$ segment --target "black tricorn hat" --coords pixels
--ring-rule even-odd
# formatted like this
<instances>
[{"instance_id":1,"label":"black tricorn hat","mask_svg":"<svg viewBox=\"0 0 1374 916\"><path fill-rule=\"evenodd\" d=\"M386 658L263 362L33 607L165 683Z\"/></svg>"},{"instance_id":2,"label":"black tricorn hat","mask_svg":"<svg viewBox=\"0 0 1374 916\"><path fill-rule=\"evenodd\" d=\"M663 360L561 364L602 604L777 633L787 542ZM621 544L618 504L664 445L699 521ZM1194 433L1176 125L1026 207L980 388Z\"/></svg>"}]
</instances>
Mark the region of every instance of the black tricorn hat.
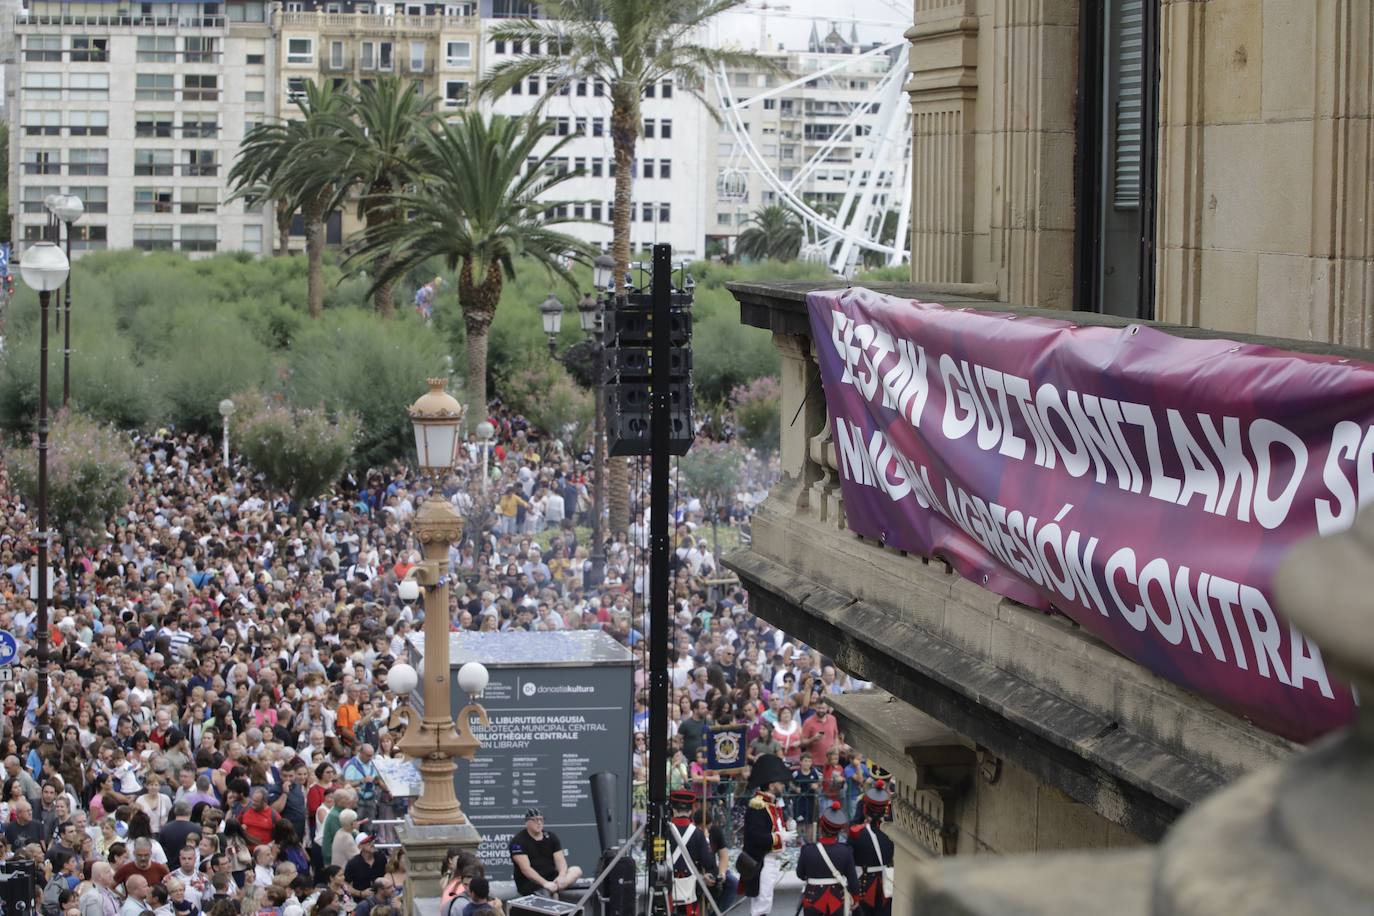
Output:
<instances>
[{"instance_id":1,"label":"black tricorn hat","mask_svg":"<svg viewBox=\"0 0 1374 916\"><path fill-rule=\"evenodd\" d=\"M749 786L754 789L765 787L774 782L788 782L791 777L790 771L779 757L773 754L764 754L757 758L753 764L750 773Z\"/></svg>"}]
</instances>

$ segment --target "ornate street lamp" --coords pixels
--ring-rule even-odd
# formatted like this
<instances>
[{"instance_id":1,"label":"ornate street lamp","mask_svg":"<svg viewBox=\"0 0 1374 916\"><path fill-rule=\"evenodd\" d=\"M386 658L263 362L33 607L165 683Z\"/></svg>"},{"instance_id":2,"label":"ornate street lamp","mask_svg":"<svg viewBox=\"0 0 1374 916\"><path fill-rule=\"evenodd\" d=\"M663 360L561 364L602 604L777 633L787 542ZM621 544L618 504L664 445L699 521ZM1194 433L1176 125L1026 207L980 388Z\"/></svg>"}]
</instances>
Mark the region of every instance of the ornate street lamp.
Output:
<instances>
[{"instance_id":1,"label":"ornate street lamp","mask_svg":"<svg viewBox=\"0 0 1374 916\"><path fill-rule=\"evenodd\" d=\"M490 421L485 419L476 425L475 434L482 446L482 477L481 490L484 495L488 492L489 475L488 466L490 447L495 434L495 427Z\"/></svg>"},{"instance_id":2,"label":"ornate street lamp","mask_svg":"<svg viewBox=\"0 0 1374 916\"><path fill-rule=\"evenodd\" d=\"M539 306L544 330L548 338L548 344L550 356L554 356L556 349L556 338L560 334L564 304L551 293Z\"/></svg>"},{"instance_id":3,"label":"ornate street lamp","mask_svg":"<svg viewBox=\"0 0 1374 916\"><path fill-rule=\"evenodd\" d=\"M229 436L229 428L230 420L235 411L235 404L231 399L225 398L219 402L218 410L222 418L222 454L223 466L227 471L230 467Z\"/></svg>"},{"instance_id":4,"label":"ornate street lamp","mask_svg":"<svg viewBox=\"0 0 1374 916\"><path fill-rule=\"evenodd\" d=\"M24 251L19 267L23 281L38 293L40 302L40 319L39 400L37 426L38 526L37 590L38 602L36 620L38 668L38 715L40 724L47 724L48 670L49 666L48 587L49 549L53 534L48 525L47 455L49 426L48 411L48 322L51 292L61 286L69 274L69 261L60 248L51 242L42 241L33 244Z\"/></svg>"},{"instance_id":5,"label":"ornate street lamp","mask_svg":"<svg viewBox=\"0 0 1374 916\"><path fill-rule=\"evenodd\" d=\"M50 211L60 221L66 225L66 257L70 264L73 225L84 215L84 204L78 196L69 195L54 195L49 202ZM63 352L63 395L62 402L64 407L68 406L70 389L71 319L71 278L69 272L64 289L64 305L60 311L64 337Z\"/></svg>"},{"instance_id":6,"label":"ornate street lamp","mask_svg":"<svg viewBox=\"0 0 1374 916\"><path fill-rule=\"evenodd\" d=\"M601 254L593 262L593 285L598 293L608 293L613 292L615 262L614 258L607 254Z\"/></svg>"}]
</instances>

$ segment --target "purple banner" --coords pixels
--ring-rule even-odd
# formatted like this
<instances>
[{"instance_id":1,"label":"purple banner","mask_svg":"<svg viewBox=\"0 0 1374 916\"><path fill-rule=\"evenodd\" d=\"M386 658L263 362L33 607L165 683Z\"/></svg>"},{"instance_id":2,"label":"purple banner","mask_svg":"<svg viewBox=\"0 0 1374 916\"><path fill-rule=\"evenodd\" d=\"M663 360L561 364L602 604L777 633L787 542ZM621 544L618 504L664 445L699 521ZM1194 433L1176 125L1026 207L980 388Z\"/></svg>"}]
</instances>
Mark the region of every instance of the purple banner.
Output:
<instances>
[{"instance_id":1,"label":"purple banner","mask_svg":"<svg viewBox=\"0 0 1374 916\"><path fill-rule=\"evenodd\" d=\"M976 584L1035 608L1059 610L1125 656L1277 734L1303 741L1351 721L1355 699L1327 670L1318 647L1279 615L1271 590L1275 565L1296 540L1349 527L1359 506L1374 498L1374 365L1221 340L1183 339L1146 327L1079 327L1068 321L950 308L853 289L810 294L808 304L841 477L847 524L854 532L916 554L941 557Z\"/></svg>"}]
</instances>

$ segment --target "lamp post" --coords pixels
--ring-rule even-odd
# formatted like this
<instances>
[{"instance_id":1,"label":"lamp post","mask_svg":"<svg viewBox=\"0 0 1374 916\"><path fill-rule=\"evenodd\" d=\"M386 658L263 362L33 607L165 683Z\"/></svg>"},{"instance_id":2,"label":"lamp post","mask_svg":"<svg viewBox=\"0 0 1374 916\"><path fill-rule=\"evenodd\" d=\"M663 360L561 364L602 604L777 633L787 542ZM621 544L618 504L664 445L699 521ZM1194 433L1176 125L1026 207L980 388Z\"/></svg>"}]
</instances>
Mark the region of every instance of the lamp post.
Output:
<instances>
[{"instance_id":1,"label":"lamp post","mask_svg":"<svg viewBox=\"0 0 1374 916\"><path fill-rule=\"evenodd\" d=\"M564 304L551 293L539 306L544 331L548 339L549 355L553 357L556 351L556 340L561 330L562 313L564 309Z\"/></svg>"},{"instance_id":2,"label":"lamp post","mask_svg":"<svg viewBox=\"0 0 1374 916\"><path fill-rule=\"evenodd\" d=\"M58 246L51 242L41 241L25 249L20 265L21 275L25 283L38 292L40 303L39 399L37 425L38 527L37 613L36 618L38 673L38 715L40 724L46 725L48 718L47 708L49 655L48 624L48 572L50 543L53 534L48 525L47 457L49 424L48 415L48 317L51 293L66 280L69 270L69 261Z\"/></svg>"},{"instance_id":3,"label":"lamp post","mask_svg":"<svg viewBox=\"0 0 1374 916\"><path fill-rule=\"evenodd\" d=\"M470 718L475 714L486 724L486 712L471 704L460 713L456 728L450 706L449 596L448 559L450 544L462 537L463 521L451 502L433 494L420 507L412 524L425 556L412 572L415 583L424 589L425 660L422 695L423 712L418 721L408 710L406 728L397 745L405 754L418 759L423 788L399 834L411 865L412 882L408 886L407 912L415 912L414 897L439 897L444 863L449 847L465 847L475 852L481 838L463 814L454 789L455 757L471 758L481 745L471 733ZM429 378L430 390L410 408L420 472L436 479L452 470L458 453L463 407L444 390L447 379Z\"/></svg>"},{"instance_id":4,"label":"lamp post","mask_svg":"<svg viewBox=\"0 0 1374 916\"><path fill-rule=\"evenodd\" d=\"M495 433L495 427L490 421L483 419L475 428L475 433L482 446L482 476L481 491L484 496L488 493L489 473L488 466L490 445Z\"/></svg>"},{"instance_id":5,"label":"lamp post","mask_svg":"<svg viewBox=\"0 0 1374 916\"><path fill-rule=\"evenodd\" d=\"M218 410L222 418L222 454L223 466L227 471L230 467L229 432L230 420L235 411L235 404L231 399L225 398L219 402Z\"/></svg>"},{"instance_id":6,"label":"lamp post","mask_svg":"<svg viewBox=\"0 0 1374 916\"><path fill-rule=\"evenodd\" d=\"M66 257L70 265L73 224L84 214L84 204L78 196L68 194L55 196L51 206L53 215L66 225ZM62 403L64 407L68 406L70 389L71 319L71 291L72 279L69 271L64 287L64 304L61 310L63 317L63 394Z\"/></svg>"}]
</instances>

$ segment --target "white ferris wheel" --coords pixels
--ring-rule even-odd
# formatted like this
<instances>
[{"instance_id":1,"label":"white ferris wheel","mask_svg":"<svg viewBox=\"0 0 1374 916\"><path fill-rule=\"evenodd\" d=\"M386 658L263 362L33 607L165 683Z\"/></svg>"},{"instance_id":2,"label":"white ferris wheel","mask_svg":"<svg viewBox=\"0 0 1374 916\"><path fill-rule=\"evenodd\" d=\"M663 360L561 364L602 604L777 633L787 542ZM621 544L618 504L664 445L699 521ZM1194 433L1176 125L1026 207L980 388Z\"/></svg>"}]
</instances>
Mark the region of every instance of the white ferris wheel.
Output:
<instances>
[{"instance_id":1,"label":"white ferris wheel","mask_svg":"<svg viewBox=\"0 0 1374 916\"><path fill-rule=\"evenodd\" d=\"M713 75L722 118L734 138L733 151L717 174L717 195L721 200L742 199L747 195L749 173L760 175L777 200L798 216L805 231L801 258L826 264L838 275L853 276L865 251L879 254L886 265L899 265L908 261L911 200L911 144L910 111L903 88L907 71L907 42L901 38L844 59L745 99L736 99L724 67ZM853 103L846 117L786 181L756 146L745 121L749 108L813 83L868 59L885 59L890 63L872 91L869 103ZM853 156L841 201L831 213L817 208L803 198L803 188L842 143L852 144ZM895 232L889 245L879 241L890 210L896 214Z\"/></svg>"}]
</instances>

